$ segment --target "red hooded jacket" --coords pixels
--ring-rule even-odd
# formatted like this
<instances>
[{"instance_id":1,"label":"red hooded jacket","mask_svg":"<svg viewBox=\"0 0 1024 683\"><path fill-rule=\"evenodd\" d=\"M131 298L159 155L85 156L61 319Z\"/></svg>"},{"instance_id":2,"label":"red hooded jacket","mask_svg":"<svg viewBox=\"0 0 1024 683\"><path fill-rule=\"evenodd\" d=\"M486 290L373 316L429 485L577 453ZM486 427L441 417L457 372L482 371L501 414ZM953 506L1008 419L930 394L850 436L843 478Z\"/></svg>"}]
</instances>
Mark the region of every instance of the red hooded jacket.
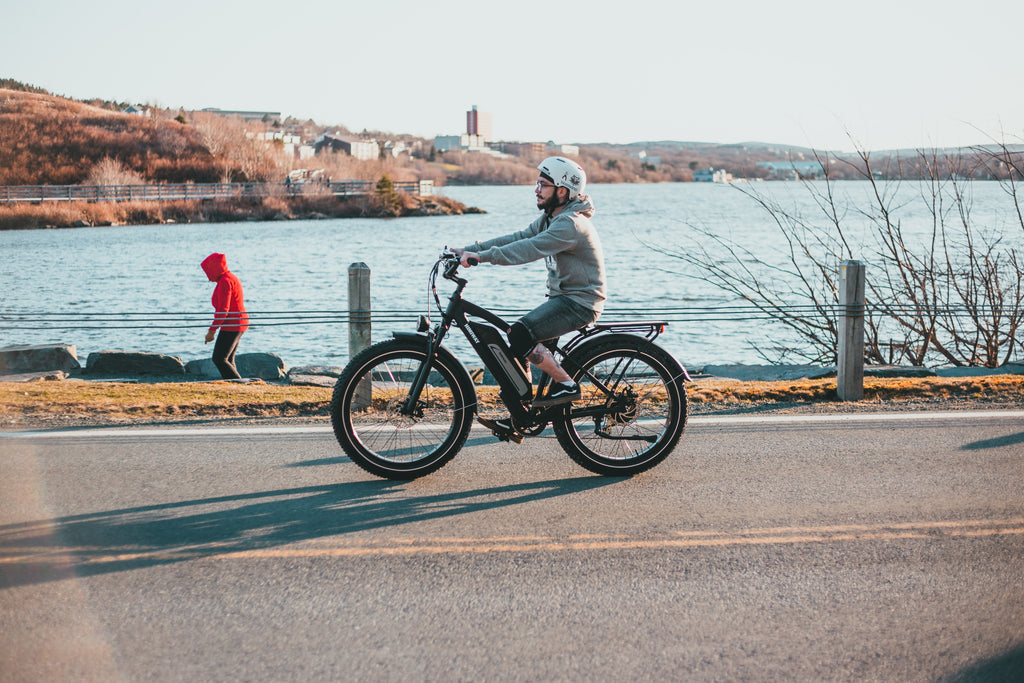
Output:
<instances>
[{"instance_id":1,"label":"red hooded jacket","mask_svg":"<svg viewBox=\"0 0 1024 683\"><path fill-rule=\"evenodd\" d=\"M227 331L244 332L248 327L248 317L244 305L243 289L240 280L228 270L225 255L220 253L213 253L202 261L201 265L209 280L217 283L212 296L212 303L216 312L210 330L221 329Z\"/></svg>"}]
</instances>

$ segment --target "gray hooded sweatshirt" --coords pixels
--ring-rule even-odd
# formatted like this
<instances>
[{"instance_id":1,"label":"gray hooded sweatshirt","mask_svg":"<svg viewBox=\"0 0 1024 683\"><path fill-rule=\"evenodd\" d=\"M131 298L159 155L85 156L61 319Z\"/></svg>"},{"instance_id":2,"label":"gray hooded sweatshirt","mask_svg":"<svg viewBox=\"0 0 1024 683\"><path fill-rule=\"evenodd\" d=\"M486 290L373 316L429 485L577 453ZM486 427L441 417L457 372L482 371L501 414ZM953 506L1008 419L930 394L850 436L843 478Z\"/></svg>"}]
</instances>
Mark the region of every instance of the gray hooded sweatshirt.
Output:
<instances>
[{"instance_id":1,"label":"gray hooded sweatshirt","mask_svg":"<svg viewBox=\"0 0 1024 683\"><path fill-rule=\"evenodd\" d=\"M595 211L589 196L581 195L568 204L553 219L545 212L524 230L469 246L466 250L478 252L481 261L501 265L520 265L544 258L547 266L547 285L550 297L564 296L599 314L603 311L606 294L606 285L603 252L599 238L590 218Z\"/></svg>"}]
</instances>

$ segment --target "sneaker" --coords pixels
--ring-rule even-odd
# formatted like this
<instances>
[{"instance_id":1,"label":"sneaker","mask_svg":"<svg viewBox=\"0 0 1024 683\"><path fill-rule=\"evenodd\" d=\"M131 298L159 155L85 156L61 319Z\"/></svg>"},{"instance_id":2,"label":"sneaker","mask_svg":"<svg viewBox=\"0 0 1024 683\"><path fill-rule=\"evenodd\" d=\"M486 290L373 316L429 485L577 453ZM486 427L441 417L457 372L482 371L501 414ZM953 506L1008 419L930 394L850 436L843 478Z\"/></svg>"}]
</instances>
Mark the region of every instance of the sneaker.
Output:
<instances>
[{"instance_id":1,"label":"sneaker","mask_svg":"<svg viewBox=\"0 0 1024 683\"><path fill-rule=\"evenodd\" d=\"M533 405L537 407L542 407L568 403L577 400L581 397L581 390L579 385L575 383L559 383L555 382L550 386L545 397L535 400Z\"/></svg>"},{"instance_id":2,"label":"sneaker","mask_svg":"<svg viewBox=\"0 0 1024 683\"><path fill-rule=\"evenodd\" d=\"M512 441L518 444L522 443L524 439L524 435L517 431L513 426L510 418L496 420L485 418L479 416L475 419L482 425L491 430L494 435L500 440L505 441Z\"/></svg>"}]
</instances>

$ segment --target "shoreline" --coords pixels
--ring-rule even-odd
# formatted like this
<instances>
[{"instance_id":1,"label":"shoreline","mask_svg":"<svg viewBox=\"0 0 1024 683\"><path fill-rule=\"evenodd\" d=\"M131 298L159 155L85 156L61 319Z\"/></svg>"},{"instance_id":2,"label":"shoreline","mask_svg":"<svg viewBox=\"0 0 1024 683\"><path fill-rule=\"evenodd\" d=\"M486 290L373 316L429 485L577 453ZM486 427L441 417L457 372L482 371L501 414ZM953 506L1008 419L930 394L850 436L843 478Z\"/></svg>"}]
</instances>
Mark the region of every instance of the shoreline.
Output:
<instances>
[{"instance_id":1,"label":"shoreline","mask_svg":"<svg viewBox=\"0 0 1024 683\"><path fill-rule=\"evenodd\" d=\"M440 216L485 213L481 209L470 207L442 195L418 196L397 193L395 202L386 203L371 195L348 198L310 195L306 196L200 200L98 202L79 201L14 204L0 204L0 230L23 230L173 224L341 219L346 218L397 218L423 216Z\"/></svg>"}]
</instances>

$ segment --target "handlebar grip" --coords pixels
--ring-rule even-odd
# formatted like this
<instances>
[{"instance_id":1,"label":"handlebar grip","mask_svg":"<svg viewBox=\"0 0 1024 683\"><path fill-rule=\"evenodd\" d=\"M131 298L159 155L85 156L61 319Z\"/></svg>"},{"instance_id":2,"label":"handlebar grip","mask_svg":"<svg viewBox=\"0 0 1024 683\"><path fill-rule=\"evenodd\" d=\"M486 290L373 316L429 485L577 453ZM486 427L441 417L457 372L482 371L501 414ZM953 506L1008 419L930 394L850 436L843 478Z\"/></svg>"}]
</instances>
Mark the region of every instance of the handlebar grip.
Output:
<instances>
[{"instance_id":1,"label":"handlebar grip","mask_svg":"<svg viewBox=\"0 0 1024 683\"><path fill-rule=\"evenodd\" d=\"M469 266L476 266L480 263L478 259L474 258L468 258L467 262Z\"/></svg>"}]
</instances>

